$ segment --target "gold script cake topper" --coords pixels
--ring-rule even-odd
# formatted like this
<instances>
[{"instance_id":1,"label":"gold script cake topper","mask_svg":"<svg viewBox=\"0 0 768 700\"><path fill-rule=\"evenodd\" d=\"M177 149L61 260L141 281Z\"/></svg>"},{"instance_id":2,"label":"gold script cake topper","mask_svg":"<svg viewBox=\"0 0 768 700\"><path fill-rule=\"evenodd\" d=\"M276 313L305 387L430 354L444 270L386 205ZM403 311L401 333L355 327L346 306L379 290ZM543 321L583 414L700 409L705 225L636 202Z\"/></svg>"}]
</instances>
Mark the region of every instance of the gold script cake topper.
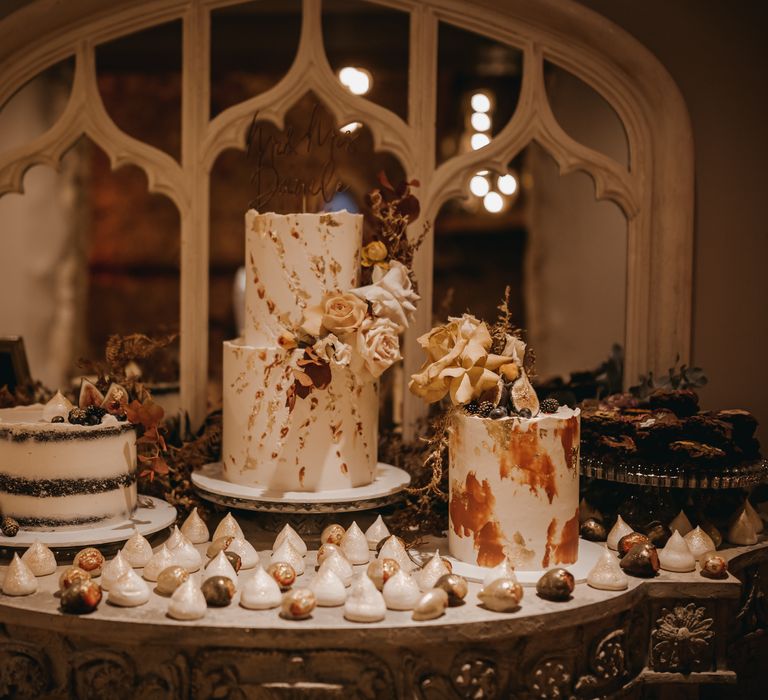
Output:
<instances>
[{"instance_id":1,"label":"gold script cake topper","mask_svg":"<svg viewBox=\"0 0 768 700\"><path fill-rule=\"evenodd\" d=\"M274 198L282 195L295 196L302 211L306 211L307 198L321 198L327 205L337 193L350 189L337 177L337 156L342 153L353 154L358 134L344 132L324 120L319 103L314 103L307 126L298 128L289 123L283 132L276 134L263 123L258 123L258 112L254 114L247 137L247 158L254 163L250 182L255 185L256 196L248 206L263 212ZM302 168L291 167L291 163L302 163Z\"/></svg>"}]
</instances>

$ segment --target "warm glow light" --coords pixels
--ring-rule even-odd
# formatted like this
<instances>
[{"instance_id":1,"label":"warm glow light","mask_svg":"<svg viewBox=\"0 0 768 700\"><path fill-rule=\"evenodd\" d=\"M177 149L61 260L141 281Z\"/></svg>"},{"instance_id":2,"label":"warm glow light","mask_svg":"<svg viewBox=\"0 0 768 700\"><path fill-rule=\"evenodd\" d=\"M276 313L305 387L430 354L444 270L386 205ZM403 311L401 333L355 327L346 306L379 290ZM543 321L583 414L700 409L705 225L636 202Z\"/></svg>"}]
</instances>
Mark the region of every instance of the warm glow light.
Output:
<instances>
[{"instance_id":1,"label":"warm glow light","mask_svg":"<svg viewBox=\"0 0 768 700\"><path fill-rule=\"evenodd\" d=\"M491 120L487 113L475 112L471 116L471 124L474 129L479 132L489 131L491 127Z\"/></svg>"},{"instance_id":2,"label":"warm glow light","mask_svg":"<svg viewBox=\"0 0 768 700\"><path fill-rule=\"evenodd\" d=\"M489 144L491 139L485 134L480 133L476 133L472 135L470 142L473 150L477 150Z\"/></svg>"},{"instance_id":3,"label":"warm glow light","mask_svg":"<svg viewBox=\"0 0 768 700\"><path fill-rule=\"evenodd\" d=\"M486 210L491 213L498 213L504 208L504 201L500 194L496 192L490 192L483 198L483 204Z\"/></svg>"},{"instance_id":4,"label":"warm glow light","mask_svg":"<svg viewBox=\"0 0 768 700\"><path fill-rule=\"evenodd\" d=\"M517 180L513 174L509 173L498 178L497 183L498 190L502 193L508 195L514 195L518 188L518 184Z\"/></svg>"},{"instance_id":5,"label":"warm glow light","mask_svg":"<svg viewBox=\"0 0 768 700\"><path fill-rule=\"evenodd\" d=\"M477 174L471 178L469 187L472 194L481 197L485 196L490 191L490 185L487 179L481 175Z\"/></svg>"},{"instance_id":6,"label":"warm glow light","mask_svg":"<svg viewBox=\"0 0 768 700\"><path fill-rule=\"evenodd\" d=\"M356 95L362 95L367 93L370 89L372 82L372 78L369 72L365 70L349 66L340 69L338 75L340 82L351 92Z\"/></svg>"},{"instance_id":7,"label":"warm glow light","mask_svg":"<svg viewBox=\"0 0 768 700\"><path fill-rule=\"evenodd\" d=\"M343 133L349 134L353 133L357 130L363 126L361 122L352 122L340 127L340 131Z\"/></svg>"},{"instance_id":8,"label":"warm glow light","mask_svg":"<svg viewBox=\"0 0 768 700\"><path fill-rule=\"evenodd\" d=\"M485 93L479 92L472 95L470 102L472 109L476 112L484 113L489 111L491 107L491 102L489 97Z\"/></svg>"}]
</instances>

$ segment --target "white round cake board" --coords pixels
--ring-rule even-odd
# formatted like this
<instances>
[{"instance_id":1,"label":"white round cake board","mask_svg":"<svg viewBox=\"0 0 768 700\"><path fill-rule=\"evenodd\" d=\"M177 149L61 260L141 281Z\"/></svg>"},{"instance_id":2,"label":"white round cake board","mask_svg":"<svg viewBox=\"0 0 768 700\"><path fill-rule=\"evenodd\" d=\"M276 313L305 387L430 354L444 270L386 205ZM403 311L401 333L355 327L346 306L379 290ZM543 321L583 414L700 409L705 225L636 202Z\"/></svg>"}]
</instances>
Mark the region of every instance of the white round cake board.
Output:
<instances>
[{"instance_id":1,"label":"white round cake board","mask_svg":"<svg viewBox=\"0 0 768 700\"><path fill-rule=\"evenodd\" d=\"M83 547L127 541L134 533L134 526L143 537L157 532L171 525L177 518L176 508L164 500L140 494L138 508L130 519L120 522L102 526L97 523L83 525L82 527L66 529L20 529L15 537L0 536L0 547L13 548L27 548L37 540L51 548Z\"/></svg>"},{"instance_id":2,"label":"white round cake board","mask_svg":"<svg viewBox=\"0 0 768 700\"><path fill-rule=\"evenodd\" d=\"M589 572L597 562L605 548L605 544L579 539L579 556L575 564L565 565L554 565L548 568L561 567L567 569L574 577L577 584L585 581ZM471 581L482 582L489 569L485 567L469 564L459 560L447 554L445 558L451 561L453 571ZM535 586L539 579L548 569L526 571L516 569L515 574L519 583L523 586Z\"/></svg>"},{"instance_id":3,"label":"white round cake board","mask_svg":"<svg viewBox=\"0 0 768 700\"><path fill-rule=\"evenodd\" d=\"M225 480L221 461L205 465L191 474L191 481L202 497L219 504L246 510L293 513L311 513L355 511L381 507L399 499L400 495L410 482L410 475L402 469L383 463L377 463L375 480L370 484L353 488L317 492L279 491L233 483Z\"/></svg>"}]
</instances>

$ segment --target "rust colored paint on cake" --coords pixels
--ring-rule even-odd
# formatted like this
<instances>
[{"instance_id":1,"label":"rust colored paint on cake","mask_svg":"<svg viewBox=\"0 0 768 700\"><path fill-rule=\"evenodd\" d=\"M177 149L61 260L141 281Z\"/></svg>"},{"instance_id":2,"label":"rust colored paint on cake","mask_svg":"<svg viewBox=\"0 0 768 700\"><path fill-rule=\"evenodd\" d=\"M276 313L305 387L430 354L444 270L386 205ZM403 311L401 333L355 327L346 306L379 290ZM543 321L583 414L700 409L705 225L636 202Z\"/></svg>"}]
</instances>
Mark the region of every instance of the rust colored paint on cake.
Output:
<instances>
[{"instance_id":1,"label":"rust colored paint on cake","mask_svg":"<svg viewBox=\"0 0 768 700\"><path fill-rule=\"evenodd\" d=\"M554 538L557 528L557 518L553 518L550 523L547 529L547 536L544 555L542 559L542 568L546 569L549 567L551 554L554 547Z\"/></svg>"},{"instance_id":2,"label":"rust colored paint on cake","mask_svg":"<svg viewBox=\"0 0 768 700\"><path fill-rule=\"evenodd\" d=\"M495 497L487 480L479 481L473 471L466 475L464 485L454 480L449 511L451 525L455 533L461 537L473 536L473 544L476 551L476 562L482 566L494 566L501 562L505 555L505 547L507 540L499 523L494 517Z\"/></svg>"},{"instance_id":3,"label":"rust colored paint on cake","mask_svg":"<svg viewBox=\"0 0 768 700\"><path fill-rule=\"evenodd\" d=\"M302 487L304 486L304 482L306 470L306 467L301 467L299 471L299 481Z\"/></svg>"},{"instance_id":4,"label":"rust colored paint on cake","mask_svg":"<svg viewBox=\"0 0 768 700\"><path fill-rule=\"evenodd\" d=\"M505 536L498 522L494 520L490 520L475 535L474 540L475 548L477 551L477 564L481 566L492 567L500 564L504 557Z\"/></svg>"},{"instance_id":5,"label":"rust colored paint on cake","mask_svg":"<svg viewBox=\"0 0 768 700\"><path fill-rule=\"evenodd\" d=\"M577 508L573 517L564 523L560 536L560 540L554 551L554 564L571 564L576 561L578 553L579 523L579 513Z\"/></svg>"},{"instance_id":6,"label":"rust colored paint on cake","mask_svg":"<svg viewBox=\"0 0 768 700\"><path fill-rule=\"evenodd\" d=\"M578 553L579 521L579 513L577 508L574 516L565 522L556 541L555 537L558 531L557 518L553 518L548 526L545 550L542 560L542 568L547 568L553 564L571 564L576 561Z\"/></svg>"},{"instance_id":7,"label":"rust colored paint on cake","mask_svg":"<svg viewBox=\"0 0 768 700\"><path fill-rule=\"evenodd\" d=\"M340 467L341 471L343 474L347 474L348 472L348 467L346 463L341 463Z\"/></svg>"},{"instance_id":8,"label":"rust colored paint on cake","mask_svg":"<svg viewBox=\"0 0 768 700\"><path fill-rule=\"evenodd\" d=\"M463 537L479 532L482 528L492 517L495 505L495 497L487 480L479 481L474 472L469 472L463 485L455 480L453 483L449 509L449 514L452 527L456 534Z\"/></svg>"},{"instance_id":9,"label":"rust colored paint on cake","mask_svg":"<svg viewBox=\"0 0 768 700\"><path fill-rule=\"evenodd\" d=\"M555 465L548 454L540 449L538 433L532 428L527 431L514 431L518 435L513 439L508 439L503 443L504 447L500 457L500 477L513 479L528 486L533 493L544 490L551 504L557 493Z\"/></svg>"},{"instance_id":10,"label":"rust colored paint on cake","mask_svg":"<svg viewBox=\"0 0 768 700\"><path fill-rule=\"evenodd\" d=\"M572 417L566 421L564 425L555 429L562 443L564 455L568 467L571 471L577 467L577 451L573 448L578 445L579 437L579 423L578 418Z\"/></svg>"}]
</instances>

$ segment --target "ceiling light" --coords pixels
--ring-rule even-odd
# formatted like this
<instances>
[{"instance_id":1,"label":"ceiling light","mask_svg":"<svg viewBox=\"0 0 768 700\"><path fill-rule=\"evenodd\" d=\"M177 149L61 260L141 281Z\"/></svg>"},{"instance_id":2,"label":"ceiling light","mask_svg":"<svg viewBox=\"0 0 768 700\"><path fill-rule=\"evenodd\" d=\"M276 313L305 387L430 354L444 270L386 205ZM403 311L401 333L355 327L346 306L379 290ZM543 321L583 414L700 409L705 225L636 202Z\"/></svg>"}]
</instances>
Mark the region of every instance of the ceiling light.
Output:
<instances>
[{"instance_id":1,"label":"ceiling light","mask_svg":"<svg viewBox=\"0 0 768 700\"><path fill-rule=\"evenodd\" d=\"M507 195L512 195L516 193L518 188L518 183L516 177L510 173L507 174L498 178L497 182L497 186L500 192Z\"/></svg>"},{"instance_id":2,"label":"ceiling light","mask_svg":"<svg viewBox=\"0 0 768 700\"><path fill-rule=\"evenodd\" d=\"M487 113L475 112L471 116L471 124L474 129L479 132L489 131L491 127L491 120Z\"/></svg>"},{"instance_id":3,"label":"ceiling light","mask_svg":"<svg viewBox=\"0 0 768 700\"><path fill-rule=\"evenodd\" d=\"M482 197L489 193L490 185L487 179L481 175L477 174L471 178L469 186L470 190L475 196Z\"/></svg>"},{"instance_id":4,"label":"ceiling light","mask_svg":"<svg viewBox=\"0 0 768 700\"><path fill-rule=\"evenodd\" d=\"M491 105L491 101L487 94L480 92L472 94L470 101L471 106L474 111L484 113L490 111Z\"/></svg>"},{"instance_id":5,"label":"ceiling light","mask_svg":"<svg viewBox=\"0 0 768 700\"><path fill-rule=\"evenodd\" d=\"M490 192L483 198L483 204L486 210L491 213L499 213L504 207L504 200L500 194L496 192Z\"/></svg>"},{"instance_id":6,"label":"ceiling light","mask_svg":"<svg viewBox=\"0 0 768 700\"><path fill-rule=\"evenodd\" d=\"M478 150L483 147L490 143L490 138L486 134L480 133L476 133L471 136L470 144L473 150Z\"/></svg>"},{"instance_id":7,"label":"ceiling light","mask_svg":"<svg viewBox=\"0 0 768 700\"><path fill-rule=\"evenodd\" d=\"M372 77L370 73L363 69L348 66L341 69L338 74L340 82L352 93L356 95L362 95L367 93L370 89L372 82Z\"/></svg>"}]
</instances>

